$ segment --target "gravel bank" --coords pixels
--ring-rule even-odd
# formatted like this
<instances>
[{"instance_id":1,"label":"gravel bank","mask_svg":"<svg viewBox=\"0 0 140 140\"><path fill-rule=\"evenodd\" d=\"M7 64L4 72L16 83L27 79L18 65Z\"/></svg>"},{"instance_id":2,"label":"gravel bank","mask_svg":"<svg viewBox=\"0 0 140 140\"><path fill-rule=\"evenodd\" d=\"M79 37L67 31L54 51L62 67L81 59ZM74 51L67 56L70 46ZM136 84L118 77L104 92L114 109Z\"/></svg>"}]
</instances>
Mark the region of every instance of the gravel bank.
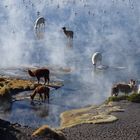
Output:
<instances>
[{"instance_id":1,"label":"gravel bank","mask_svg":"<svg viewBox=\"0 0 140 140\"><path fill-rule=\"evenodd\" d=\"M103 124L83 124L79 125L69 128L64 129L63 132L68 140L140 140L140 104L136 103L132 103L124 101L120 101L122 102L115 103L122 107L122 108L126 110L123 112L119 112L111 113L116 116L117 116L119 120L115 122L111 123Z\"/></svg>"},{"instance_id":2,"label":"gravel bank","mask_svg":"<svg viewBox=\"0 0 140 140\"><path fill-rule=\"evenodd\" d=\"M82 124L72 127L63 129L62 131L64 134L67 140L140 140L140 104L136 103L133 103L125 101L120 101L122 102L117 102L116 105L118 105L122 107L122 108L126 110L123 112L115 112L111 114L115 115L119 120L117 121L112 123L100 124ZM43 140L47 138L47 137L38 138L34 138L30 135L35 131L28 127L19 125L20 124L10 124L9 122L2 120L0 120L0 139L7 140L31 140L36 139ZM48 137L48 140L55 140L57 139L53 139Z\"/></svg>"}]
</instances>

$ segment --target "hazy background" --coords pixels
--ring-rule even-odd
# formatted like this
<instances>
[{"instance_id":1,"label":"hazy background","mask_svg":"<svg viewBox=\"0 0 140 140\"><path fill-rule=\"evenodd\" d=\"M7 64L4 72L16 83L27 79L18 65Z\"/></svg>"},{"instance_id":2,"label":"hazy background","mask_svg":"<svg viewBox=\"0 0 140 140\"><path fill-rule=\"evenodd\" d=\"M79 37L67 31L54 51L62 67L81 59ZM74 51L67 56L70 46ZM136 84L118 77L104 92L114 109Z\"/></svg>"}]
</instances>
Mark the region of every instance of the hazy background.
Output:
<instances>
[{"instance_id":1,"label":"hazy background","mask_svg":"<svg viewBox=\"0 0 140 140\"><path fill-rule=\"evenodd\" d=\"M68 68L72 70L70 74L62 75L57 75L53 80L60 80L64 82L64 87L56 91L52 91L51 104L55 104L56 106L51 106L52 115L57 116L52 122L50 117L47 123L50 123L52 126L55 121L58 122L58 116L60 112L67 109L75 108L91 104L98 104L104 101L110 94L112 84L118 82L123 81L128 82L130 78L133 78L139 80L140 70L140 63L139 59L140 55L140 1L138 0L13 0L15 1L7 0L0 0L0 53L1 59L0 68L15 67L19 68L22 66L30 67L31 66L48 66ZM103 56L103 64L108 65L110 69L101 71L94 71L93 66L91 62L91 58L94 52L97 51L101 52ZM46 19L44 39L37 39L34 29L34 23L39 16L37 12ZM73 49L67 48L67 42L66 37L61 29L64 25L70 30L74 30ZM25 111L26 117L29 108ZM21 109L19 104L15 107L19 106L19 110L17 112ZM26 120L22 122L26 123Z\"/></svg>"},{"instance_id":2,"label":"hazy background","mask_svg":"<svg viewBox=\"0 0 140 140\"><path fill-rule=\"evenodd\" d=\"M35 53L36 50L40 50L40 64L45 62L46 66L48 63L59 64L64 64L66 55L64 51L66 42L65 39L66 39L61 29L61 27L65 26L69 29L74 31L74 49L73 56L80 55L80 60L82 55L84 55L84 59L88 59L89 62L94 51L101 51L104 55L107 63L112 65L117 63L121 63L127 65L134 65L134 56L139 54L139 35L140 37L139 28L140 20L139 16L140 12L140 3L138 0L132 1L134 0L96 0L98 1L90 0L78 0L80 1L72 0L29 0L14 0L14 2L9 0L2 0L0 3L0 22L1 26L0 31L1 32L0 37L0 55L4 58L0 65L1 67L5 66L27 64L34 63L38 62L37 53ZM42 41L37 40L34 31L34 25L35 21L38 17L37 12L40 12L40 16L43 16L46 20L46 28L45 37Z\"/></svg>"}]
</instances>

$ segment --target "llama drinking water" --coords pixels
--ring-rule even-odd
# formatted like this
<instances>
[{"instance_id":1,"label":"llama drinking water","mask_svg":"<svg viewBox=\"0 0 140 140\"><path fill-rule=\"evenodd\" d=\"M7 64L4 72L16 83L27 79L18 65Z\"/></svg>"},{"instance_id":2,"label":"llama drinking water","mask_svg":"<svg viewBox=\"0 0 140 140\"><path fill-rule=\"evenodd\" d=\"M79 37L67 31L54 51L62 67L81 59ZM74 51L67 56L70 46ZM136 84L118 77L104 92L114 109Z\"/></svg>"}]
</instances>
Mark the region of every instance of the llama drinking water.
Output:
<instances>
[{"instance_id":1,"label":"llama drinking water","mask_svg":"<svg viewBox=\"0 0 140 140\"><path fill-rule=\"evenodd\" d=\"M42 102L43 101L43 97L42 94L44 94L44 100L45 102L46 98L47 98L49 102L49 96L50 88L49 88L45 86L41 85L41 86L36 87L34 91L30 96L33 101L34 99L34 98L38 92L40 99L41 97Z\"/></svg>"}]
</instances>

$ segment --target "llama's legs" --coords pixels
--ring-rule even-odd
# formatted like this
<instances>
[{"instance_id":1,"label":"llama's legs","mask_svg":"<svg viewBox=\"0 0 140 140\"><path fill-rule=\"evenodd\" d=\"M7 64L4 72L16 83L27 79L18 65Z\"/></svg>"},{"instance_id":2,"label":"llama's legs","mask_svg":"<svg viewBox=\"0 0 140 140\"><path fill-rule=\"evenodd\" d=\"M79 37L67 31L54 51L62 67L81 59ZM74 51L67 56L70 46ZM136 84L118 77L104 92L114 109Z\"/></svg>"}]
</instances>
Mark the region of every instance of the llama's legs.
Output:
<instances>
[{"instance_id":1,"label":"llama's legs","mask_svg":"<svg viewBox=\"0 0 140 140\"><path fill-rule=\"evenodd\" d=\"M44 33L45 31L45 23L43 23Z\"/></svg>"},{"instance_id":2,"label":"llama's legs","mask_svg":"<svg viewBox=\"0 0 140 140\"><path fill-rule=\"evenodd\" d=\"M48 85L49 83L49 78L48 77L44 77L45 82L44 85L46 84L46 81Z\"/></svg>"},{"instance_id":3,"label":"llama's legs","mask_svg":"<svg viewBox=\"0 0 140 140\"><path fill-rule=\"evenodd\" d=\"M31 100L33 101L33 99L34 99L32 95L30 95Z\"/></svg>"},{"instance_id":4,"label":"llama's legs","mask_svg":"<svg viewBox=\"0 0 140 140\"><path fill-rule=\"evenodd\" d=\"M44 76L45 83L44 81L44 86L46 84L47 80L46 76L45 78Z\"/></svg>"},{"instance_id":5,"label":"llama's legs","mask_svg":"<svg viewBox=\"0 0 140 140\"><path fill-rule=\"evenodd\" d=\"M44 92L44 102L46 99L46 94L48 94Z\"/></svg>"},{"instance_id":6,"label":"llama's legs","mask_svg":"<svg viewBox=\"0 0 140 140\"><path fill-rule=\"evenodd\" d=\"M39 94L42 101L43 101L43 97L41 93Z\"/></svg>"},{"instance_id":7,"label":"llama's legs","mask_svg":"<svg viewBox=\"0 0 140 140\"><path fill-rule=\"evenodd\" d=\"M49 98L47 99L48 101L49 104Z\"/></svg>"},{"instance_id":8,"label":"llama's legs","mask_svg":"<svg viewBox=\"0 0 140 140\"><path fill-rule=\"evenodd\" d=\"M47 95L48 95L48 104L49 102L49 91Z\"/></svg>"},{"instance_id":9,"label":"llama's legs","mask_svg":"<svg viewBox=\"0 0 140 140\"><path fill-rule=\"evenodd\" d=\"M46 93L48 102L49 104L49 93Z\"/></svg>"},{"instance_id":10,"label":"llama's legs","mask_svg":"<svg viewBox=\"0 0 140 140\"><path fill-rule=\"evenodd\" d=\"M48 83L49 85L50 80L48 76L47 81L48 79Z\"/></svg>"},{"instance_id":11,"label":"llama's legs","mask_svg":"<svg viewBox=\"0 0 140 140\"><path fill-rule=\"evenodd\" d=\"M39 85L40 80L39 76L38 78L37 76L38 83Z\"/></svg>"}]
</instances>

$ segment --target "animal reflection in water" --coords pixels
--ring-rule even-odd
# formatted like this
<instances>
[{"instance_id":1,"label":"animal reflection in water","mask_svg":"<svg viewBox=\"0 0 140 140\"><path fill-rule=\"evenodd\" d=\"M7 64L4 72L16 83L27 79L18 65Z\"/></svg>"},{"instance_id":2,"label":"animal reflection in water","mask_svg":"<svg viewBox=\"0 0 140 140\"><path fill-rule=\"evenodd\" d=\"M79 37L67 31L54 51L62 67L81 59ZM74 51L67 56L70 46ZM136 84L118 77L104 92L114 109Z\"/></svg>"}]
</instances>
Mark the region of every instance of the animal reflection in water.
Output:
<instances>
[{"instance_id":1,"label":"animal reflection in water","mask_svg":"<svg viewBox=\"0 0 140 140\"><path fill-rule=\"evenodd\" d=\"M40 81L41 76L42 77L44 77L45 82L44 83L45 85L47 81L49 85L50 78L49 77L50 71L48 69L44 68L40 69L37 69L33 71L29 70L28 69L28 74L32 77L36 77L38 81L38 85Z\"/></svg>"},{"instance_id":2,"label":"animal reflection in water","mask_svg":"<svg viewBox=\"0 0 140 140\"><path fill-rule=\"evenodd\" d=\"M136 84L135 80L131 79L129 83L128 84L122 83L115 84L112 88L111 93L112 96L118 96L119 92L125 93L126 96L127 94L132 92L133 90L135 93L136 89Z\"/></svg>"},{"instance_id":3,"label":"animal reflection in water","mask_svg":"<svg viewBox=\"0 0 140 140\"><path fill-rule=\"evenodd\" d=\"M31 103L32 107L31 105L32 109L33 110L34 110L37 115L42 118L47 117L49 114L49 104L38 104L33 102Z\"/></svg>"},{"instance_id":4,"label":"animal reflection in water","mask_svg":"<svg viewBox=\"0 0 140 140\"><path fill-rule=\"evenodd\" d=\"M35 22L35 26L34 27L37 38L40 39L44 38L45 28L45 18L43 17L39 17Z\"/></svg>"},{"instance_id":5,"label":"animal reflection in water","mask_svg":"<svg viewBox=\"0 0 140 140\"><path fill-rule=\"evenodd\" d=\"M30 96L32 101L33 101L35 96L37 95L35 94L39 94L39 99L42 99L40 100L45 101L47 99L49 103L49 98L50 88L43 85L39 85L41 86L36 87L32 94ZM42 94L44 94L44 98L43 95Z\"/></svg>"},{"instance_id":6,"label":"animal reflection in water","mask_svg":"<svg viewBox=\"0 0 140 140\"><path fill-rule=\"evenodd\" d=\"M66 27L64 27L62 28L64 33L66 36L68 40L67 44L68 42L68 47L71 47L69 48L73 47L73 33L74 35L73 31L67 30L66 31Z\"/></svg>"},{"instance_id":7,"label":"animal reflection in water","mask_svg":"<svg viewBox=\"0 0 140 140\"><path fill-rule=\"evenodd\" d=\"M5 113L6 113L11 111L12 109L12 102L6 101L0 101L0 113L1 111Z\"/></svg>"},{"instance_id":8,"label":"animal reflection in water","mask_svg":"<svg viewBox=\"0 0 140 140\"><path fill-rule=\"evenodd\" d=\"M102 65L102 54L99 52L95 52L92 56L92 64L93 64L95 69L107 69L108 67L109 66Z\"/></svg>"}]
</instances>

